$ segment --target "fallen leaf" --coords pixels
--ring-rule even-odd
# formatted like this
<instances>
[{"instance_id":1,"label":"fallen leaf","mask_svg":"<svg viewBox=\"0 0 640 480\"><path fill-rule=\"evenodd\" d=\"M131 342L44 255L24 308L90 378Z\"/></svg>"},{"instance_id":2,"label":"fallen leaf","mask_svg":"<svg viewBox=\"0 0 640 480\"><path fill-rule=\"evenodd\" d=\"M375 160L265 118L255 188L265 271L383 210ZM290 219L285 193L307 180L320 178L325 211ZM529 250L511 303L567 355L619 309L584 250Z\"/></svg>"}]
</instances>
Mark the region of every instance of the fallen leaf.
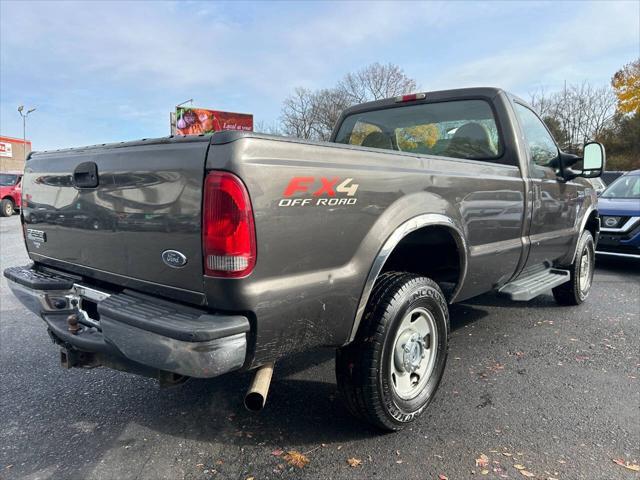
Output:
<instances>
[{"instance_id":1,"label":"fallen leaf","mask_svg":"<svg viewBox=\"0 0 640 480\"><path fill-rule=\"evenodd\" d=\"M218 465L221 465L225 462L222 460L217 460L215 463Z\"/></svg>"},{"instance_id":2,"label":"fallen leaf","mask_svg":"<svg viewBox=\"0 0 640 480\"><path fill-rule=\"evenodd\" d=\"M485 454L481 454L480 457L475 460L475 465L482 468L487 467L489 463L489 459Z\"/></svg>"},{"instance_id":3,"label":"fallen leaf","mask_svg":"<svg viewBox=\"0 0 640 480\"><path fill-rule=\"evenodd\" d=\"M204 464L200 463L196 464L196 467L201 468L205 467L204 466Z\"/></svg>"},{"instance_id":4,"label":"fallen leaf","mask_svg":"<svg viewBox=\"0 0 640 480\"><path fill-rule=\"evenodd\" d=\"M483 475L487 475L489 472L490 471L486 469L482 469L480 473Z\"/></svg>"},{"instance_id":5,"label":"fallen leaf","mask_svg":"<svg viewBox=\"0 0 640 480\"><path fill-rule=\"evenodd\" d=\"M438 479L439 480L449 480L447 476L443 474L439 474Z\"/></svg>"},{"instance_id":6,"label":"fallen leaf","mask_svg":"<svg viewBox=\"0 0 640 480\"><path fill-rule=\"evenodd\" d=\"M288 451L283 458L289 465L294 466L299 468L303 468L309 463L309 459L303 454L295 450Z\"/></svg>"},{"instance_id":7,"label":"fallen leaf","mask_svg":"<svg viewBox=\"0 0 640 480\"><path fill-rule=\"evenodd\" d=\"M398 460L397 459L396 464L402 464L403 462L403 460Z\"/></svg>"},{"instance_id":8,"label":"fallen leaf","mask_svg":"<svg viewBox=\"0 0 640 480\"><path fill-rule=\"evenodd\" d=\"M613 459L613 462L629 470L637 472L640 472L640 465L636 464L632 464L624 461L625 460L619 459Z\"/></svg>"},{"instance_id":9,"label":"fallen leaf","mask_svg":"<svg viewBox=\"0 0 640 480\"><path fill-rule=\"evenodd\" d=\"M254 476L250 476L245 479L247 480L255 480L255 477Z\"/></svg>"},{"instance_id":10,"label":"fallen leaf","mask_svg":"<svg viewBox=\"0 0 640 480\"><path fill-rule=\"evenodd\" d=\"M526 477L535 477L535 474L532 473L526 470L519 470L520 474Z\"/></svg>"},{"instance_id":11,"label":"fallen leaf","mask_svg":"<svg viewBox=\"0 0 640 480\"><path fill-rule=\"evenodd\" d=\"M280 449L276 449L271 452L271 454L274 456L281 456L284 452L284 451Z\"/></svg>"},{"instance_id":12,"label":"fallen leaf","mask_svg":"<svg viewBox=\"0 0 640 480\"><path fill-rule=\"evenodd\" d=\"M355 458L352 457L352 458L347 459L347 464L348 462L349 466L354 467L354 468L362 465L362 460Z\"/></svg>"},{"instance_id":13,"label":"fallen leaf","mask_svg":"<svg viewBox=\"0 0 640 480\"><path fill-rule=\"evenodd\" d=\"M519 470L524 470L526 467L522 465L518 464L515 464L514 467L515 468Z\"/></svg>"},{"instance_id":14,"label":"fallen leaf","mask_svg":"<svg viewBox=\"0 0 640 480\"><path fill-rule=\"evenodd\" d=\"M496 361L493 365L489 366L488 366L485 368L491 371L491 372L496 373L501 370L504 370L504 365L497 362Z\"/></svg>"}]
</instances>

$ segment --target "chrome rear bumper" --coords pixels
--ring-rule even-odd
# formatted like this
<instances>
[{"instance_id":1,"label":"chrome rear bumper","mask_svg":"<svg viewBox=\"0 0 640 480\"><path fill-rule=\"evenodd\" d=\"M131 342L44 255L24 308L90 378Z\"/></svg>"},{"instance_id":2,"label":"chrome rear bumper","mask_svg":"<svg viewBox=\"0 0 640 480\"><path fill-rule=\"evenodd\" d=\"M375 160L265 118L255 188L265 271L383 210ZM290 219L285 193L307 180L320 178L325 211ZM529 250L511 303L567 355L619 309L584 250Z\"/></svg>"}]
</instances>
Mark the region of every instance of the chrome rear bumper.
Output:
<instances>
[{"instance_id":1,"label":"chrome rear bumper","mask_svg":"<svg viewBox=\"0 0 640 480\"><path fill-rule=\"evenodd\" d=\"M106 354L121 357L146 367L190 377L208 378L241 368L245 362L249 324L247 317L240 315L218 315L133 291L113 292L104 291L43 271L38 271L31 266L8 268L4 274L14 295L30 310L43 318L53 339L65 349L75 349L82 352ZM77 324L77 328L69 328L70 316Z\"/></svg>"}]
</instances>

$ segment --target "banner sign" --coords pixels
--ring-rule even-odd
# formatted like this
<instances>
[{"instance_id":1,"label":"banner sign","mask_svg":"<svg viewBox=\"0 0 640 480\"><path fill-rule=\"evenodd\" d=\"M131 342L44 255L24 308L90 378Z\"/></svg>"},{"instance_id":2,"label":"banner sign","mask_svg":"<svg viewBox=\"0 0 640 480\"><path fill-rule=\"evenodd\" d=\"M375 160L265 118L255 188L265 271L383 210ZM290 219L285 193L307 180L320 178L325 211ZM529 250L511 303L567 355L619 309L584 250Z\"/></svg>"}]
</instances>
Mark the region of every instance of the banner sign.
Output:
<instances>
[{"instance_id":1,"label":"banner sign","mask_svg":"<svg viewBox=\"0 0 640 480\"><path fill-rule=\"evenodd\" d=\"M0 142L0 157L6 157L11 158L12 156L12 143Z\"/></svg>"},{"instance_id":2,"label":"banner sign","mask_svg":"<svg viewBox=\"0 0 640 480\"><path fill-rule=\"evenodd\" d=\"M182 107L177 107L175 121L175 133L179 135L196 135L210 133L225 130L253 131L253 115L196 108Z\"/></svg>"}]
</instances>

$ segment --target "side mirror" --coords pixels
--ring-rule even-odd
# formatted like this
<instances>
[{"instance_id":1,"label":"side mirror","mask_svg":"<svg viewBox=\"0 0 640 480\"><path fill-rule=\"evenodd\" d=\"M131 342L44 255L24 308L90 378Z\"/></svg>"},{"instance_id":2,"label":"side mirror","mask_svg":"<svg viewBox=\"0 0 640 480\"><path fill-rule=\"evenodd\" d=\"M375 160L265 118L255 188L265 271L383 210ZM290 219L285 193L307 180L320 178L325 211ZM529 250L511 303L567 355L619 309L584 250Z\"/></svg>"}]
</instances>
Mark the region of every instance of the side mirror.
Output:
<instances>
[{"instance_id":1,"label":"side mirror","mask_svg":"<svg viewBox=\"0 0 640 480\"><path fill-rule=\"evenodd\" d=\"M597 142L590 142L584 145L582 173L579 175L586 178L600 177L604 168L606 155L604 146Z\"/></svg>"},{"instance_id":2,"label":"side mirror","mask_svg":"<svg viewBox=\"0 0 640 480\"><path fill-rule=\"evenodd\" d=\"M597 142L589 142L584 145L583 156L582 158L576 155L560 152L558 159L558 177L564 181L568 181L577 177L592 178L601 176L605 163L605 150L603 145ZM580 164L582 164L582 168L580 170Z\"/></svg>"}]
</instances>

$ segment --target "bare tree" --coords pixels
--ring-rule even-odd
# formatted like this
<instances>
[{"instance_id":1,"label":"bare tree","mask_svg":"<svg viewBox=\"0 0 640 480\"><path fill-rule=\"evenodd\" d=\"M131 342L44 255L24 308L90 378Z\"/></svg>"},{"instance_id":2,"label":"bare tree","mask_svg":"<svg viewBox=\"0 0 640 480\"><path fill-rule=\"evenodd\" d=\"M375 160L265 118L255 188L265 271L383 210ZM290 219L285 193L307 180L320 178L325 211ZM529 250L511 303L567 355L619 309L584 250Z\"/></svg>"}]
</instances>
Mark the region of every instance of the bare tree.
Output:
<instances>
[{"instance_id":1,"label":"bare tree","mask_svg":"<svg viewBox=\"0 0 640 480\"><path fill-rule=\"evenodd\" d=\"M561 91L548 95L542 90L532 93L530 97L530 102L538 111L548 125L557 136L560 132L566 142L563 146L570 150L579 150L586 141L598 137L604 129L608 127L615 113L616 98L612 91L609 87L593 87L586 81L580 84L566 85Z\"/></svg>"},{"instance_id":2,"label":"bare tree","mask_svg":"<svg viewBox=\"0 0 640 480\"><path fill-rule=\"evenodd\" d=\"M385 65L374 63L354 73L348 74L340 81L336 87L314 91L303 88L296 88L292 94L286 98L283 104L281 115L282 130L287 135L308 139L321 140L328 140L335 125L343 110L358 103L401 95L415 90L416 82L405 74L400 67L391 64Z\"/></svg>"},{"instance_id":3,"label":"bare tree","mask_svg":"<svg viewBox=\"0 0 640 480\"><path fill-rule=\"evenodd\" d=\"M267 123L261 120L254 123L254 130L256 133L260 133L272 135L281 135L283 134L278 124L274 123Z\"/></svg>"},{"instance_id":4,"label":"bare tree","mask_svg":"<svg viewBox=\"0 0 640 480\"><path fill-rule=\"evenodd\" d=\"M339 89L323 89L316 92L314 96L314 111L315 115L314 120L314 138L325 141L329 140L331 133L339 118L343 110L347 108L351 105L345 93Z\"/></svg>"},{"instance_id":5,"label":"bare tree","mask_svg":"<svg viewBox=\"0 0 640 480\"><path fill-rule=\"evenodd\" d=\"M551 96L545 92L544 86L539 88L539 89L535 91L530 93L530 98L529 102L534 108L542 118L548 117L553 115L555 106Z\"/></svg>"},{"instance_id":6,"label":"bare tree","mask_svg":"<svg viewBox=\"0 0 640 480\"><path fill-rule=\"evenodd\" d=\"M362 103L367 101L383 99L413 92L416 88L416 81L406 75L400 67L392 64L382 65L376 62L354 73L348 73L338 85L338 89L342 90L352 104Z\"/></svg>"},{"instance_id":7,"label":"bare tree","mask_svg":"<svg viewBox=\"0 0 640 480\"><path fill-rule=\"evenodd\" d=\"M281 115L282 128L285 134L291 136L306 139L312 138L315 132L314 128L315 116L315 93L305 88L298 87L293 91L295 92L284 100Z\"/></svg>"}]
</instances>

